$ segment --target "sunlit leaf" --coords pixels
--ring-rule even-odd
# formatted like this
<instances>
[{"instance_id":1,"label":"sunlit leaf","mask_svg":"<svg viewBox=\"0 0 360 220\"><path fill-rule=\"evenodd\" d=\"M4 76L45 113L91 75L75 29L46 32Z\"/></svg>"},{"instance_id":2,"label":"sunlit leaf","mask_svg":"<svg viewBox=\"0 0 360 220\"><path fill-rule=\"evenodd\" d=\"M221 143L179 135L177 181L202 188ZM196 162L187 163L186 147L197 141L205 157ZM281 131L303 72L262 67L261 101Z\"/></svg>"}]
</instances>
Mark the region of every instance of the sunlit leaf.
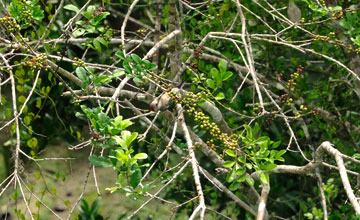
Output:
<instances>
[{"instance_id":1,"label":"sunlit leaf","mask_svg":"<svg viewBox=\"0 0 360 220\"><path fill-rule=\"evenodd\" d=\"M132 174L131 178L130 183L132 187L133 188L135 189L139 184L142 176L141 171L142 170L138 169Z\"/></svg>"},{"instance_id":2,"label":"sunlit leaf","mask_svg":"<svg viewBox=\"0 0 360 220\"><path fill-rule=\"evenodd\" d=\"M79 12L79 8L76 6L72 4L69 4L63 7L63 8L68 10L73 11L77 13Z\"/></svg>"},{"instance_id":3,"label":"sunlit leaf","mask_svg":"<svg viewBox=\"0 0 360 220\"><path fill-rule=\"evenodd\" d=\"M137 159L145 159L149 156L145 153L139 153L135 155L134 158Z\"/></svg>"},{"instance_id":4,"label":"sunlit leaf","mask_svg":"<svg viewBox=\"0 0 360 220\"><path fill-rule=\"evenodd\" d=\"M223 165L224 167L229 168L230 168L235 165L235 162L233 161L225 161Z\"/></svg>"},{"instance_id":5,"label":"sunlit leaf","mask_svg":"<svg viewBox=\"0 0 360 220\"><path fill-rule=\"evenodd\" d=\"M236 157L236 155L232 150L228 149L225 151L226 154L232 157Z\"/></svg>"},{"instance_id":6,"label":"sunlit leaf","mask_svg":"<svg viewBox=\"0 0 360 220\"><path fill-rule=\"evenodd\" d=\"M93 156L89 156L89 160L91 164L95 166L106 167L111 167L112 165L112 163L107 159L101 156L91 155Z\"/></svg>"}]
</instances>

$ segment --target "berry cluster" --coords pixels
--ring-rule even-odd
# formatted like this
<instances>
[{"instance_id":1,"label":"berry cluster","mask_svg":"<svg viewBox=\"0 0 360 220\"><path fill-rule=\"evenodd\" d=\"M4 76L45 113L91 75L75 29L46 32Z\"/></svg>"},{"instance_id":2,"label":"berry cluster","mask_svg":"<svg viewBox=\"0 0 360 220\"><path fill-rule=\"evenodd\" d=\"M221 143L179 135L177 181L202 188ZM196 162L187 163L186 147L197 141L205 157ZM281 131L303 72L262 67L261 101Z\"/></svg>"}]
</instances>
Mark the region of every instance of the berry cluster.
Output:
<instances>
[{"instance_id":1,"label":"berry cluster","mask_svg":"<svg viewBox=\"0 0 360 220\"><path fill-rule=\"evenodd\" d=\"M42 53L34 57L29 60L24 62L25 67L26 66L28 66L32 69L39 69L43 68L47 70L49 68L46 62L47 62L47 57L46 53Z\"/></svg>"},{"instance_id":2,"label":"berry cluster","mask_svg":"<svg viewBox=\"0 0 360 220\"><path fill-rule=\"evenodd\" d=\"M296 72L292 74L291 75L291 79L288 80L286 87L287 88L292 92L295 90L296 83L295 81L300 75L300 73L302 73L304 68L300 65L299 65L297 69L297 72Z\"/></svg>"},{"instance_id":3,"label":"berry cluster","mask_svg":"<svg viewBox=\"0 0 360 220\"><path fill-rule=\"evenodd\" d=\"M21 12L17 18L18 22L26 27L27 27L31 26L34 21L33 10L34 12L34 3L33 3L30 1L22 0L18 0L18 5L20 6L19 10L21 10Z\"/></svg>"},{"instance_id":4,"label":"berry cluster","mask_svg":"<svg viewBox=\"0 0 360 220\"><path fill-rule=\"evenodd\" d=\"M160 81L161 77L160 77L153 72L151 71L149 71L147 75L147 78L152 80L156 83L160 83ZM169 87L167 85L164 86Z\"/></svg>"},{"instance_id":5,"label":"berry cluster","mask_svg":"<svg viewBox=\"0 0 360 220\"><path fill-rule=\"evenodd\" d=\"M296 112L295 117L295 119L299 119L301 117L301 113L303 113L303 114L307 112L308 108L303 105L301 105L300 108L301 112Z\"/></svg>"},{"instance_id":6,"label":"berry cluster","mask_svg":"<svg viewBox=\"0 0 360 220\"><path fill-rule=\"evenodd\" d=\"M198 71L198 63L197 62L193 62L191 65L191 69L194 70Z\"/></svg>"},{"instance_id":7,"label":"berry cluster","mask_svg":"<svg viewBox=\"0 0 360 220\"><path fill-rule=\"evenodd\" d=\"M294 78L290 79L289 79L287 83L286 88L291 89L289 90L293 92L295 90L296 82L295 83Z\"/></svg>"},{"instance_id":8,"label":"berry cluster","mask_svg":"<svg viewBox=\"0 0 360 220\"><path fill-rule=\"evenodd\" d=\"M306 107L303 105L301 105L300 108L300 110L305 111L309 110L306 108L308 107Z\"/></svg>"},{"instance_id":9,"label":"berry cluster","mask_svg":"<svg viewBox=\"0 0 360 220\"><path fill-rule=\"evenodd\" d=\"M195 94L191 92L187 92L184 97L183 97L181 93L177 93L173 90L170 92L169 93L170 97L177 103L179 103L189 108L188 112L191 113L193 113L198 102L200 101L202 97L201 93Z\"/></svg>"},{"instance_id":10,"label":"berry cluster","mask_svg":"<svg viewBox=\"0 0 360 220\"><path fill-rule=\"evenodd\" d=\"M194 117L194 121L199 124L201 129L208 131L213 138L213 139L206 141L207 145L213 149L217 148L213 142L216 140L220 143L227 149L235 150L238 144L239 137L235 134L230 136L226 133L222 133L216 123L210 121L210 117L205 115L200 109L194 109L202 99L202 93L195 94L191 92L187 92L184 96L179 92L172 90L168 92L168 93L171 98L177 103L181 104L187 108L187 112L189 115Z\"/></svg>"},{"instance_id":11,"label":"berry cluster","mask_svg":"<svg viewBox=\"0 0 360 220\"><path fill-rule=\"evenodd\" d=\"M2 23L6 27L8 31L12 33L20 31L21 29L20 25L18 24L17 23L15 19L11 17L10 18L8 14L5 17L1 18L0 19L0 23Z\"/></svg>"},{"instance_id":12,"label":"berry cluster","mask_svg":"<svg viewBox=\"0 0 360 220\"><path fill-rule=\"evenodd\" d=\"M194 114L194 119L196 123L200 124L200 128L209 131L210 135L216 140L223 144L224 147L228 149L235 150L238 144L238 136L236 135L232 135L230 136L226 133L222 133L219 128L214 122L210 122L210 117L206 116L201 110L196 110L196 111L192 108L188 111L190 114ZM217 148L216 147L213 139L211 139L206 142L209 147L213 149Z\"/></svg>"},{"instance_id":13,"label":"berry cluster","mask_svg":"<svg viewBox=\"0 0 360 220\"><path fill-rule=\"evenodd\" d=\"M332 16L331 16L333 20L339 20L343 18L344 18L344 12L341 10L337 10L332 12Z\"/></svg>"},{"instance_id":14,"label":"berry cluster","mask_svg":"<svg viewBox=\"0 0 360 220\"><path fill-rule=\"evenodd\" d=\"M103 13L104 12L107 10L103 7L101 7L99 8L92 13L92 17L94 17L101 16Z\"/></svg>"},{"instance_id":15,"label":"berry cluster","mask_svg":"<svg viewBox=\"0 0 360 220\"><path fill-rule=\"evenodd\" d=\"M203 52L202 49L203 49L202 46L198 46L194 51L194 53L195 59L200 60Z\"/></svg>"},{"instance_id":16,"label":"berry cluster","mask_svg":"<svg viewBox=\"0 0 360 220\"><path fill-rule=\"evenodd\" d=\"M319 114L319 111L315 106L312 111L312 113L314 117Z\"/></svg>"},{"instance_id":17,"label":"berry cluster","mask_svg":"<svg viewBox=\"0 0 360 220\"><path fill-rule=\"evenodd\" d=\"M146 34L146 30L144 29L137 29L139 30L135 31L143 36L147 35Z\"/></svg>"},{"instance_id":18,"label":"berry cluster","mask_svg":"<svg viewBox=\"0 0 360 220\"><path fill-rule=\"evenodd\" d=\"M79 67L85 67L86 66L84 61L79 58L75 57L73 57L72 60L77 62L73 64L74 66Z\"/></svg>"},{"instance_id":19,"label":"berry cluster","mask_svg":"<svg viewBox=\"0 0 360 220\"><path fill-rule=\"evenodd\" d=\"M303 68L300 64L297 69L297 75L298 77L300 73L303 72L304 68L304 66Z\"/></svg>"},{"instance_id":20,"label":"berry cluster","mask_svg":"<svg viewBox=\"0 0 360 220\"><path fill-rule=\"evenodd\" d=\"M315 41L322 41L331 43L337 48L342 46L343 47L347 48L347 49L349 53L354 52L358 54L360 53L360 48L356 48L354 49L352 45L344 44L344 42L338 39L335 39L334 38L338 33L332 32L330 32L328 36L320 35L316 35L314 38ZM333 38L333 39L329 39L332 38Z\"/></svg>"},{"instance_id":21,"label":"berry cluster","mask_svg":"<svg viewBox=\"0 0 360 220\"><path fill-rule=\"evenodd\" d=\"M277 73L276 76L275 76L278 81L282 81L281 80L283 76L283 73Z\"/></svg>"},{"instance_id":22,"label":"berry cluster","mask_svg":"<svg viewBox=\"0 0 360 220\"><path fill-rule=\"evenodd\" d=\"M314 40L317 41L325 41L325 42L329 41L330 37L329 36L321 35L315 35Z\"/></svg>"},{"instance_id":23,"label":"berry cluster","mask_svg":"<svg viewBox=\"0 0 360 220\"><path fill-rule=\"evenodd\" d=\"M288 96L290 95L286 94L284 94L279 97L280 102L284 104L286 103L286 105L290 106L293 101L293 99Z\"/></svg>"},{"instance_id":24,"label":"berry cluster","mask_svg":"<svg viewBox=\"0 0 360 220\"><path fill-rule=\"evenodd\" d=\"M260 103L255 103L255 105L253 109L253 115L256 115L260 113L261 112L261 108Z\"/></svg>"},{"instance_id":25,"label":"berry cluster","mask_svg":"<svg viewBox=\"0 0 360 220\"><path fill-rule=\"evenodd\" d=\"M321 5L323 6L321 7L327 7L326 4L325 0L319 0Z\"/></svg>"},{"instance_id":26,"label":"berry cluster","mask_svg":"<svg viewBox=\"0 0 360 220\"><path fill-rule=\"evenodd\" d=\"M332 11L332 16L331 16L333 20L339 20L344 18L344 12L351 12L353 15L356 11L357 10L359 9L355 9L345 8L347 9L340 10L336 10Z\"/></svg>"},{"instance_id":27,"label":"berry cluster","mask_svg":"<svg viewBox=\"0 0 360 220\"><path fill-rule=\"evenodd\" d=\"M199 68L198 64L199 60L201 60L203 52L203 47L201 46L197 46L194 51L194 53L193 51L194 57L195 59L193 63L191 63L190 67L191 67L190 71L193 72L198 72L198 68Z\"/></svg>"}]
</instances>

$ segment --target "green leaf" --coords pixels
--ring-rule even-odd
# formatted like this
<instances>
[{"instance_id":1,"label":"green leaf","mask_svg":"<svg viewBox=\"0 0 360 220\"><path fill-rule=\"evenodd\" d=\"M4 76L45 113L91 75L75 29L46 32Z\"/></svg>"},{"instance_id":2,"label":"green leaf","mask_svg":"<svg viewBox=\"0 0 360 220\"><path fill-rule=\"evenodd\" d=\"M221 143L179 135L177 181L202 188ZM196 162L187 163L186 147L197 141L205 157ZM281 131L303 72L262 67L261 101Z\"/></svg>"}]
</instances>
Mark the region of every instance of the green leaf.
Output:
<instances>
[{"instance_id":1,"label":"green leaf","mask_svg":"<svg viewBox=\"0 0 360 220\"><path fill-rule=\"evenodd\" d=\"M306 97L307 100L312 100L320 98L319 97L319 92L317 91L313 91L309 93L308 93Z\"/></svg>"},{"instance_id":2,"label":"green leaf","mask_svg":"<svg viewBox=\"0 0 360 220\"><path fill-rule=\"evenodd\" d=\"M331 11L338 11L342 10L342 7L340 6L337 6L333 7L328 7L328 10Z\"/></svg>"},{"instance_id":3,"label":"green leaf","mask_svg":"<svg viewBox=\"0 0 360 220\"><path fill-rule=\"evenodd\" d=\"M135 140L138 134L137 132L130 133L132 132L128 131L124 130L126 131L122 131L121 135L122 135L121 139L119 136L114 136L112 137L122 148L126 150L130 147L131 143Z\"/></svg>"},{"instance_id":4,"label":"green leaf","mask_svg":"<svg viewBox=\"0 0 360 220\"><path fill-rule=\"evenodd\" d=\"M272 145L273 150L274 149L278 147L281 143L281 141L276 141L278 142L274 142Z\"/></svg>"},{"instance_id":5,"label":"green leaf","mask_svg":"<svg viewBox=\"0 0 360 220\"><path fill-rule=\"evenodd\" d=\"M133 158L138 159L145 159L149 156L145 153L140 153L136 154Z\"/></svg>"},{"instance_id":6,"label":"green leaf","mask_svg":"<svg viewBox=\"0 0 360 220\"><path fill-rule=\"evenodd\" d=\"M360 154L359 153L355 153L355 155L354 153L352 157L355 159L360 159Z\"/></svg>"},{"instance_id":7,"label":"green leaf","mask_svg":"<svg viewBox=\"0 0 360 220\"><path fill-rule=\"evenodd\" d=\"M240 183L245 181L246 175L245 174L240 176L236 179L237 180L235 181Z\"/></svg>"},{"instance_id":8,"label":"green leaf","mask_svg":"<svg viewBox=\"0 0 360 220\"><path fill-rule=\"evenodd\" d=\"M236 175L241 176L245 174L246 170L242 167L241 167L237 169L235 173ZM237 163L236 165L238 165Z\"/></svg>"},{"instance_id":9,"label":"green leaf","mask_svg":"<svg viewBox=\"0 0 360 220\"><path fill-rule=\"evenodd\" d=\"M142 170L138 169L132 174L131 178L130 183L133 189L135 189L139 184L142 177L141 171Z\"/></svg>"},{"instance_id":10,"label":"green leaf","mask_svg":"<svg viewBox=\"0 0 360 220\"><path fill-rule=\"evenodd\" d=\"M97 25L104 19L109 15L111 14L108 12L104 12L99 16L94 17L92 22L93 22L94 25ZM102 30L101 32L103 32Z\"/></svg>"},{"instance_id":11,"label":"green leaf","mask_svg":"<svg viewBox=\"0 0 360 220\"><path fill-rule=\"evenodd\" d=\"M126 176L125 173L121 172L120 172L118 176L116 184L120 186L120 187L124 184L126 180Z\"/></svg>"},{"instance_id":12,"label":"green leaf","mask_svg":"<svg viewBox=\"0 0 360 220\"><path fill-rule=\"evenodd\" d=\"M253 136L256 136L259 131L259 127L260 128L258 123L256 122L253 129Z\"/></svg>"},{"instance_id":13,"label":"green leaf","mask_svg":"<svg viewBox=\"0 0 360 220\"><path fill-rule=\"evenodd\" d=\"M95 166L105 167L106 168L108 167L112 167L112 163L107 159L101 156L91 155L93 156L89 156L89 158L88 158L91 164Z\"/></svg>"},{"instance_id":14,"label":"green leaf","mask_svg":"<svg viewBox=\"0 0 360 220\"><path fill-rule=\"evenodd\" d=\"M251 127L245 124L244 125L244 126L247 132L247 138L252 139L253 137L253 133Z\"/></svg>"},{"instance_id":15,"label":"green leaf","mask_svg":"<svg viewBox=\"0 0 360 220\"><path fill-rule=\"evenodd\" d=\"M85 31L88 33L95 33L96 29L96 27L92 25L88 24L85 24ZM90 43L94 41L94 38L89 38L88 37L87 42L90 47L91 44Z\"/></svg>"},{"instance_id":16,"label":"green leaf","mask_svg":"<svg viewBox=\"0 0 360 220\"><path fill-rule=\"evenodd\" d=\"M143 62L141 58L137 55L135 54L131 54L131 57L135 63L140 64L144 63Z\"/></svg>"},{"instance_id":17,"label":"green leaf","mask_svg":"<svg viewBox=\"0 0 360 220\"><path fill-rule=\"evenodd\" d=\"M56 188L52 188L52 190L51 190L53 195L56 195L57 193L57 192Z\"/></svg>"},{"instance_id":18,"label":"green leaf","mask_svg":"<svg viewBox=\"0 0 360 220\"><path fill-rule=\"evenodd\" d=\"M129 156L126 154L125 154L124 150L123 150L119 148L115 150L115 156L116 160L120 162L122 164L120 165L126 164L129 160ZM113 158L113 155L109 156L109 157Z\"/></svg>"},{"instance_id":19,"label":"green leaf","mask_svg":"<svg viewBox=\"0 0 360 220\"><path fill-rule=\"evenodd\" d=\"M254 181L251 177L246 175L245 178L246 182L251 186L254 186Z\"/></svg>"},{"instance_id":20,"label":"green leaf","mask_svg":"<svg viewBox=\"0 0 360 220\"><path fill-rule=\"evenodd\" d=\"M40 109L41 107L42 102L40 98L36 100L36 107Z\"/></svg>"},{"instance_id":21,"label":"green leaf","mask_svg":"<svg viewBox=\"0 0 360 220\"><path fill-rule=\"evenodd\" d=\"M233 74L234 73L228 71L223 74L222 75L222 81L224 81L230 78Z\"/></svg>"},{"instance_id":22,"label":"green leaf","mask_svg":"<svg viewBox=\"0 0 360 220\"><path fill-rule=\"evenodd\" d=\"M260 180L263 182L261 183L267 184L269 181L269 176L262 172L260 172L259 174L260 176Z\"/></svg>"},{"instance_id":23,"label":"green leaf","mask_svg":"<svg viewBox=\"0 0 360 220\"><path fill-rule=\"evenodd\" d=\"M285 151L287 150L281 150L278 152L277 153L275 157L275 160L284 161L284 158L280 157L287 152Z\"/></svg>"},{"instance_id":24,"label":"green leaf","mask_svg":"<svg viewBox=\"0 0 360 220\"><path fill-rule=\"evenodd\" d=\"M124 61L123 66L125 70L128 74L132 74L132 69L127 61Z\"/></svg>"},{"instance_id":25,"label":"green leaf","mask_svg":"<svg viewBox=\"0 0 360 220\"><path fill-rule=\"evenodd\" d=\"M122 148L127 149L126 143L125 140L124 140L120 137L116 135L116 136L111 137L116 141L116 143L122 147Z\"/></svg>"},{"instance_id":26,"label":"green leaf","mask_svg":"<svg viewBox=\"0 0 360 220\"><path fill-rule=\"evenodd\" d=\"M87 12L93 13L96 9L96 6L92 5L91 5L87 7Z\"/></svg>"},{"instance_id":27,"label":"green leaf","mask_svg":"<svg viewBox=\"0 0 360 220\"><path fill-rule=\"evenodd\" d=\"M213 80L211 79L207 79L206 82L207 86L211 88L211 89L215 89L215 84Z\"/></svg>"},{"instance_id":28,"label":"green leaf","mask_svg":"<svg viewBox=\"0 0 360 220\"><path fill-rule=\"evenodd\" d=\"M120 128L123 129L125 129L133 124L134 123L129 120L123 120L120 124Z\"/></svg>"},{"instance_id":29,"label":"green leaf","mask_svg":"<svg viewBox=\"0 0 360 220\"><path fill-rule=\"evenodd\" d=\"M108 41L107 41L102 37L97 37L96 39L102 44L107 47L108 45Z\"/></svg>"},{"instance_id":30,"label":"green leaf","mask_svg":"<svg viewBox=\"0 0 360 220\"><path fill-rule=\"evenodd\" d=\"M69 200L65 200L64 203L64 204L66 207L70 207L70 201Z\"/></svg>"},{"instance_id":31,"label":"green leaf","mask_svg":"<svg viewBox=\"0 0 360 220\"><path fill-rule=\"evenodd\" d=\"M260 145L268 142L269 141L269 137L265 136L261 137L254 141L256 142L253 143Z\"/></svg>"},{"instance_id":32,"label":"green leaf","mask_svg":"<svg viewBox=\"0 0 360 220\"><path fill-rule=\"evenodd\" d=\"M40 9L42 8L38 5L36 6L35 6L33 10L32 15L34 19L34 20L39 21L41 21L44 17L43 10Z\"/></svg>"},{"instance_id":33,"label":"green leaf","mask_svg":"<svg viewBox=\"0 0 360 220\"><path fill-rule=\"evenodd\" d=\"M135 132L131 133L130 131L123 131L122 133L122 137L125 141L126 142L126 146L129 147L133 141L137 138L138 134L139 133Z\"/></svg>"},{"instance_id":34,"label":"green leaf","mask_svg":"<svg viewBox=\"0 0 360 220\"><path fill-rule=\"evenodd\" d=\"M96 51L101 52L102 50L99 40L97 38L93 40L93 44Z\"/></svg>"},{"instance_id":35,"label":"green leaf","mask_svg":"<svg viewBox=\"0 0 360 220\"><path fill-rule=\"evenodd\" d=\"M122 60L126 59L125 58L123 51L120 50L116 52L115 55L116 56L120 58Z\"/></svg>"},{"instance_id":36,"label":"green leaf","mask_svg":"<svg viewBox=\"0 0 360 220\"><path fill-rule=\"evenodd\" d=\"M19 85L16 86L17 91L22 92L26 91L25 90L23 86Z\"/></svg>"},{"instance_id":37,"label":"green leaf","mask_svg":"<svg viewBox=\"0 0 360 220\"><path fill-rule=\"evenodd\" d=\"M19 104L20 103L24 103L26 101L26 97L24 96L19 96L18 99Z\"/></svg>"},{"instance_id":38,"label":"green leaf","mask_svg":"<svg viewBox=\"0 0 360 220\"><path fill-rule=\"evenodd\" d=\"M233 182L235 177L235 171L233 168L228 174L226 178L226 181L229 182Z\"/></svg>"},{"instance_id":39,"label":"green leaf","mask_svg":"<svg viewBox=\"0 0 360 220\"><path fill-rule=\"evenodd\" d=\"M157 65L153 63L149 62L151 61L146 60L142 60L143 64L145 64L145 68L149 70L155 70L157 67Z\"/></svg>"},{"instance_id":40,"label":"green leaf","mask_svg":"<svg viewBox=\"0 0 360 220\"><path fill-rule=\"evenodd\" d=\"M98 76L94 76L93 81L95 85L95 86L99 87L105 83L107 83L111 82L110 77L106 75L100 75Z\"/></svg>"},{"instance_id":41,"label":"green leaf","mask_svg":"<svg viewBox=\"0 0 360 220\"><path fill-rule=\"evenodd\" d=\"M99 112L97 115L98 120L97 123L98 121L101 125L105 125L108 124L110 120L106 113L102 112Z\"/></svg>"},{"instance_id":42,"label":"green leaf","mask_svg":"<svg viewBox=\"0 0 360 220\"><path fill-rule=\"evenodd\" d=\"M227 68L227 62L223 59L221 59L218 65L220 72L221 74L222 72L222 74L226 72Z\"/></svg>"},{"instance_id":43,"label":"green leaf","mask_svg":"<svg viewBox=\"0 0 360 220\"><path fill-rule=\"evenodd\" d=\"M88 77L87 77L85 68L81 67L77 67L75 72L76 72L77 77L81 80L84 81L86 81Z\"/></svg>"},{"instance_id":44,"label":"green leaf","mask_svg":"<svg viewBox=\"0 0 360 220\"><path fill-rule=\"evenodd\" d=\"M215 97L216 100L221 100L225 98L225 96L223 92L219 92Z\"/></svg>"},{"instance_id":45,"label":"green leaf","mask_svg":"<svg viewBox=\"0 0 360 220\"><path fill-rule=\"evenodd\" d=\"M221 83L222 81L222 80L221 76L219 72L216 68L212 68L210 71L210 75L213 80L215 80L215 81L218 87Z\"/></svg>"},{"instance_id":46,"label":"green leaf","mask_svg":"<svg viewBox=\"0 0 360 220\"><path fill-rule=\"evenodd\" d=\"M117 135L120 133L121 133L122 130L118 128L112 126L108 126L107 128L109 132L112 136Z\"/></svg>"},{"instance_id":47,"label":"green leaf","mask_svg":"<svg viewBox=\"0 0 360 220\"><path fill-rule=\"evenodd\" d=\"M232 150L228 149L225 151L226 154L232 157L236 157L236 155Z\"/></svg>"},{"instance_id":48,"label":"green leaf","mask_svg":"<svg viewBox=\"0 0 360 220\"><path fill-rule=\"evenodd\" d=\"M87 11L84 11L80 13L88 19L88 20L92 19L92 13Z\"/></svg>"},{"instance_id":49,"label":"green leaf","mask_svg":"<svg viewBox=\"0 0 360 220\"><path fill-rule=\"evenodd\" d=\"M278 166L275 164L271 163L269 164L265 167L264 171L269 171L273 170Z\"/></svg>"},{"instance_id":50,"label":"green leaf","mask_svg":"<svg viewBox=\"0 0 360 220\"><path fill-rule=\"evenodd\" d=\"M81 36L85 33L85 29L81 28L79 28L75 30L72 34L73 37L76 38Z\"/></svg>"},{"instance_id":51,"label":"green leaf","mask_svg":"<svg viewBox=\"0 0 360 220\"><path fill-rule=\"evenodd\" d=\"M120 125L123 120L123 116L120 115L118 116L114 119L114 122L112 122L113 125L117 127L120 126Z\"/></svg>"},{"instance_id":52,"label":"green leaf","mask_svg":"<svg viewBox=\"0 0 360 220\"><path fill-rule=\"evenodd\" d=\"M225 161L223 165L224 167L229 168L230 168L235 165L235 162L233 161Z\"/></svg>"},{"instance_id":53,"label":"green leaf","mask_svg":"<svg viewBox=\"0 0 360 220\"><path fill-rule=\"evenodd\" d=\"M24 123L27 125L29 125L31 122L32 117L30 116L25 116L24 119Z\"/></svg>"},{"instance_id":54,"label":"green leaf","mask_svg":"<svg viewBox=\"0 0 360 220\"><path fill-rule=\"evenodd\" d=\"M38 141L37 138L33 137L27 141L27 146L30 148L34 148L38 145Z\"/></svg>"},{"instance_id":55,"label":"green leaf","mask_svg":"<svg viewBox=\"0 0 360 220\"><path fill-rule=\"evenodd\" d=\"M229 187L229 188L230 191L234 191L240 188L241 184L242 183L237 182L233 182Z\"/></svg>"},{"instance_id":56,"label":"green leaf","mask_svg":"<svg viewBox=\"0 0 360 220\"><path fill-rule=\"evenodd\" d=\"M360 46L360 35L355 38L351 38L352 41L358 46Z\"/></svg>"},{"instance_id":57,"label":"green leaf","mask_svg":"<svg viewBox=\"0 0 360 220\"><path fill-rule=\"evenodd\" d=\"M72 4L69 4L63 7L63 8L68 10L73 11L77 13L79 12L79 8L76 6Z\"/></svg>"},{"instance_id":58,"label":"green leaf","mask_svg":"<svg viewBox=\"0 0 360 220\"><path fill-rule=\"evenodd\" d=\"M246 160L246 156L242 156L237 158L240 163L245 164Z\"/></svg>"},{"instance_id":59,"label":"green leaf","mask_svg":"<svg viewBox=\"0 0 360 220\"><path fill-rule=\"evenodd\" d=\"M113 76L112 74L111 78L119 77L125 74L125 72L123 70L119 69L115 69L113 72Z\"/></svg>"},{"instance_id":60,"label":"green leaf","mask_svg":"<svg viewBox=\"0 0 360 220\"><path fill-rule=\"evenodd\" d=\"M245 165L248 169L252 169L252 167L253 167L251 163L245 163Z\"/></svg>"}]
</instances>

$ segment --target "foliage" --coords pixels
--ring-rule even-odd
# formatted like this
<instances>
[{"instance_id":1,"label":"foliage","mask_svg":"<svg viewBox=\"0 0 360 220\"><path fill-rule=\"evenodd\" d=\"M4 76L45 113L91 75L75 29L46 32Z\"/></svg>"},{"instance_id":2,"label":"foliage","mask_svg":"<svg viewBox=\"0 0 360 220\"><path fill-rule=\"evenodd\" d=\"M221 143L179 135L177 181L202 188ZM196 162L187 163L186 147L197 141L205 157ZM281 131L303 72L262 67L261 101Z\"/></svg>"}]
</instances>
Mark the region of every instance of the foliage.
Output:
<instances>
[{"instance_id":1,"label":"foliage","mask_svg":"<svg viewBox=\"0 0 360 220\"><path fill-rule=\"evenodd\" d=\"M175 217L200 213L201 218L214 218L218 215L226 215L230 218L249 219L264 214L264 218L315 219L357 218L360 211L343 186L344 176L348 175L350 188L359 196L358 172L360 116L359 112L360 86L360 9L357 1L249 1L228 0L220 1L94 1L86 3L82 1L64 1L13 0L0 2L0 86L2 90L0 115L3 122L0 128L5 137L3 155L8 178L0 186L10 193L14 201L22 197L26 206L12 210L19 219L25 219L28 215L41 220L40 207L44 207L47 199L58 194L56 187L48 187L41 160L62 160L70 164L71 157L43 158L43 152L49 149L49 145L58 141L65 143L71 151L89 147L88 163L96 180L95 167L112 169L116 175L112 186L105 187L107 192L122 194L145 205L153 199L172 205L171 211ZM99 213L99 199L90 204L81 199L78 219L104 219ZM294 23L286 12L290 2L300 9L301 20ZM137 218L137 207L119 218ZM149 112L149 106L153 104L165 106L158 112ZM42 179L45 187L40 193L33 187ZM56 170L55 179L65 181L65 173ZM267 212L256 209L261 201L265 201ZM62 199L66 207L76 206L76 202ZM347 172L342 173L340 157L345 160Z\"/></svg>"},{"instance_id":2,"label":"foliage","mask_svg":"<svg viewBox=\"0 0 360 220\"><path fill-rule=\"evenodd\" d=\"M91 205L91 206L83 199L81 200L81 204L79 208L79 214L77 219L80 220L104 220L104 217L98 213L98 211L100 207L99 202L100 201L97 197L97 199L95 199Z\"/></svg>"}]
</instances>

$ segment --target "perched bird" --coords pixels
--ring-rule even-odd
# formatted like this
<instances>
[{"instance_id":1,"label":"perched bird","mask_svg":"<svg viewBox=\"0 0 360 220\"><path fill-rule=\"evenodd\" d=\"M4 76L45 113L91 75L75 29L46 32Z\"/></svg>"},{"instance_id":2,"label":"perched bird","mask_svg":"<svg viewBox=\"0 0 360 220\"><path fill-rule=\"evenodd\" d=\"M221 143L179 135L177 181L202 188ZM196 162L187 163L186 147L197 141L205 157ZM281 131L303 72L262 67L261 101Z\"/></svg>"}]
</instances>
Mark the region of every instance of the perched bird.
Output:
<instances>
[{"instance_id":1,"label":"perched bird","mask_svg":"<svg viewBox=\"0 0 360 220\"><path fill-rule=\"evenodd\" d=\"M294 1L295 0L289 0L289 4L287 12L289 19L294 23L299 23L301 19L301 11L296 5Z\"/></svg>"},{"instance_id":2,"label":"perched bird","mask_svg":"<svg viewBox=\"0 0 360 220\"><path fill-rule=\"evenodd\" d=\"M160 110L161 111L165 111L171 107L171 106L174 102L170 96L168 92L164 92L153 100L150 105L150 110L156 112ZM181 93L181 90L177 88L174 88L170 91L172 92L176 93L174 94Z\"/></svg>"}]
</instances>

